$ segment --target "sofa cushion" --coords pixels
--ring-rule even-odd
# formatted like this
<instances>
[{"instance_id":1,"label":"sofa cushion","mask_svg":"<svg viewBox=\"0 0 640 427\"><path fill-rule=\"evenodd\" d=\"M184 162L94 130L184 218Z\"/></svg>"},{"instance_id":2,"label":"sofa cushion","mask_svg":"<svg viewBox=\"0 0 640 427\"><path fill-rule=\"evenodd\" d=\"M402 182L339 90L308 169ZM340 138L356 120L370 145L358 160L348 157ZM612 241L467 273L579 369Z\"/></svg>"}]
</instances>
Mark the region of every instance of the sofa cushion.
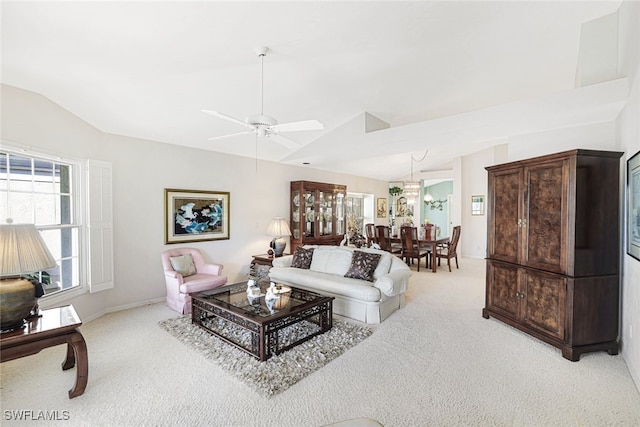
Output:
<instances>
[{"instance_id":1,"label":"sofa cushion","mask_svg":"<svg viewBox=\"0 0 640 427\"><path fill-rule=\"evenodd\" d=\"M342 276L348 271L351 265L352 254L351 250L332 247L317 247L314 252L311 264L310 269L314 271Z\"/></svg>"},{"instance_id":2,"label":"sofa cushion","mask_svg":"<svg viewBox=\"0 0 640 427\"><path fill-rule=\"evenodd\" d=\"M391 267L393 255L387 251L383 251L369 248L362 248L357 250L369 253L375 253L381 255L379 262L373 274L374 280L378 279L389 272Z\"/></svg>"},{"instance_id":3,"label":"sofa cushion","mask_svg":"<svg viewBox=\"0 0 640 427\"><path fill-rule=\"evenodd\" d=\"M374 272L379 263L382 254L369 253L362 251L354 251L349 269L344 275L344 277L365 280L373 282L374 278Z\"/></svg>"},{"instance_id":4,"label":"sofa cushion","mask_svg":"<svg viewBox=\"0 0 640 427\"><path fill-rule=\"evenodd\" d=\"M315 291L321 294L329 294L339 295L367 302L376 302L381 300L382 296L380 289L374 287L372 283L367 281L354 279L307 270L282 267L273 267L270 271L270 279L274 281L280 281L295 287L300 287Z\"/></svg>"},{"instance_id":5,"label":"sofa cushion","mask_svg":"<svg viewBox=\"0 0 640 427\"><path fill-rule=\"evenodd\" d=\"M298 246L294 253L292 262L291 266L295 268L308 269L310 268L313 256L314 248L305 249L305 248Z\"/></svg>"},{"instance_id":6,"label":"sofa cushion","mask_svg":"<svg viewBox=\"0 0 640 427\"><path fill-rule=\"evenodd\" d=\"M187 277L195 274L196 272L193 260L190 254L180 255L182 256L169 257L172 266L175 271L179 273L184 277Z\"/></svg>"}]
</instances>

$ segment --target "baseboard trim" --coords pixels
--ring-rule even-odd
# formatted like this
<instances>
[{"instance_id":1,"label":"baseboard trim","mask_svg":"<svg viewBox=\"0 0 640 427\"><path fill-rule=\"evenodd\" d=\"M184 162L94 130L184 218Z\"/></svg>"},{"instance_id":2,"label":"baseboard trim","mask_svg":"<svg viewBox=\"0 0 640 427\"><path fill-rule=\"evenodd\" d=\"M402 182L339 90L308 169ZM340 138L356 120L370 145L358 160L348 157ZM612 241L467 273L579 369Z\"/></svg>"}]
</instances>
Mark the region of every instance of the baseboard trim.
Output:
<instances>
[{"instance_id":1,"label":"baseboard trim","mask_svg":"<svg viewBox=\"0 0 640 427\"><path fill-rule=\"evenodd\" d=\"M83 319L83 323L88 323L110 313L141 307L143 306L155 304L166 301L166 297L161 297L152 299L118 306L110 307L106 309L93 314L93 315Z\"/></svg>"}]
</instances>

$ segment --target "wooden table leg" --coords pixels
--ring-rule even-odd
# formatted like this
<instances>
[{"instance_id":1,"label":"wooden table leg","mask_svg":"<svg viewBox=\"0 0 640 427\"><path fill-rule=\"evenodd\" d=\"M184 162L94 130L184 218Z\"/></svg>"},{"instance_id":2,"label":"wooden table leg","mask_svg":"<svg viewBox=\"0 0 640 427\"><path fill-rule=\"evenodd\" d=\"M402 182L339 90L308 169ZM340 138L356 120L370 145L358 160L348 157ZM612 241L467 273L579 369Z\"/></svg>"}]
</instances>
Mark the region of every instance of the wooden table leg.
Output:
<instances>
[{"instance_id":1,"label":"wooden table leg","mask_svg":"<svg viewBox=\"0 0 640 427\"><path fill-rule=\"evenodd\" d=\"M73 347L68 341L67 346L67 351L65 359L62 364L62 370L67 370L73 368L75 365L75 356L73 348Z\"/></svg>"},{"instance_id":2,"label":"wooden table leg","mask_svg":"<svg viewBox=\"0 0 640 427\"><path fill-rule=\"evenodd\" d=\"M73 388L69 392L69 398L74 398L84 393L88 380L88 354L85 340L79 331L76 330L74 333L70 334L70 338L68 342L67 357L63 366L64 370L66 365L68 369L73 366L73 359L77 362L76 371L76 381ZM69 354L71 351L72 355Z\"/></svg>"},{"instance_id":3,"label":"wooden table leg","mask_svg":"<svg viewBox=\"0 0 640 427\"><path fill-rule=\"evenodd\" d=\"M431 262L432 266L432 272L435 273L436 273L437 269L436 263L437 255L436 251L437 249L437 245L435 241L431 244L432 248L432 258Z\"/></svg>"}]
</instances>

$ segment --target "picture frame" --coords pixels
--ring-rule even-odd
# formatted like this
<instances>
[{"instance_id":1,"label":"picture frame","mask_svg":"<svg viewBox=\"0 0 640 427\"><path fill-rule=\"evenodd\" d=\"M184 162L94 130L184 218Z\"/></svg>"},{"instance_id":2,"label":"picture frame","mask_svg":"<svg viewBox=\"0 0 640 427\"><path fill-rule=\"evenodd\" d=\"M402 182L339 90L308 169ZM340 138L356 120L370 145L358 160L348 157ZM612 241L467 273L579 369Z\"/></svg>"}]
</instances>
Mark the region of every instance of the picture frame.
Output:
<instances>
[{"instance_id":1,"label":"picture frame","mask_svg":"<svg viewBox=\"0 0 640 427\"><path fill-rule=\"evenodd\" d=\"M627 221L627 253L634 258L640 261L640 151L627 160L627 195L626 199Z\"/></svg>"},{"instance_id":2,"label":"picture frame","mask_svg":"<svg viewBox=\"0 0 640 427\"><path fill-rule=\"evenodd\" d=\"M165 244L219 240L226 240L230 238L230 192L175 189L165 189Z\"/></svg>"},{"instance_id":3,"label":"picture frame","mask_svg":"<svg viewBox=\"0 0 640 427\"><path fill-rule=\"evenodd\" d=\"M407 216L411 216L412 214L409 209L410 209L406 197L402 196L401 196L396 200L395 217L398 218L402 218Z\"/></svg>"},{"instance_id":4,"label":"picture frame","mask_svg":"<svg viewBox=\"0 0 640 427\"><path fill-rule=\"evenodd\" d=\"M377 198L376 203L376 218L387 218L388 207L387 202L387 198Z\"/></svg>"},{"instance_id":5,"label":"picture frame","mask_svg":"<svg viewBox=\"0 0 640 427\"><path fill-rule=\"evenodd\" d=\"M485 196L483 195L475 195L471 196L471 215L475 216L484 215L485 211Z\"/></svg>"}]
</instances>

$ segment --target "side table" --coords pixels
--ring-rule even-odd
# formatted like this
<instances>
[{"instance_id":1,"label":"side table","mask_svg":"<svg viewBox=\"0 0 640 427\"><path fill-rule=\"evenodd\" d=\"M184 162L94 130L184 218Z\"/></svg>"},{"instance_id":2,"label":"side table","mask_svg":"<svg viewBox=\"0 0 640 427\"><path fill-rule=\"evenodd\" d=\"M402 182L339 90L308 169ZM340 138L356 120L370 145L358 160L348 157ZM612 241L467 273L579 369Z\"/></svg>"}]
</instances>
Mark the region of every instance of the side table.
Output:
<instances>
[{"instance_id":1,"label":"side table","mask_svg":"<svg viewBox=\"0 0 640 427\"><path fill-rule=\"evenodd\" d=\"M266 265L272 268L272 262L274 258L274 257L267 254L261 254L259 255L253 255L252 258L253 258L251 264Z\"/></svg>"},{"instance_id":2,"label":"side table","mask_svg":"<svg viewBox=\"0 0 640 427\"><path fill-rule=\"evenodd\" d=\"M271 256L267 254L261 254L259 255L253 255L252 258L253 258L251 262L252 264L265 265L272 267L272 263L275 258L274 256ZM283 256L290 255L285 253Z\"/></svg>"},{"instance_id":3,"label":"side table","mask_svg":"<svg viewBox=\"0 0 640 427\"><path fill-rule=\"evenodd\" d=\"M62 364L62 370L68 370L76 365L76 381L74 386L68 393L71 399L84 393L88 379L88 356L86 343L78 328L82 323L72 305L40 310L40 316L29 318L23 327L14 331L0 333L0 363L35 354L46 348L67 343L67 352L66 357Z\"/></svg>"}]
</instances>

